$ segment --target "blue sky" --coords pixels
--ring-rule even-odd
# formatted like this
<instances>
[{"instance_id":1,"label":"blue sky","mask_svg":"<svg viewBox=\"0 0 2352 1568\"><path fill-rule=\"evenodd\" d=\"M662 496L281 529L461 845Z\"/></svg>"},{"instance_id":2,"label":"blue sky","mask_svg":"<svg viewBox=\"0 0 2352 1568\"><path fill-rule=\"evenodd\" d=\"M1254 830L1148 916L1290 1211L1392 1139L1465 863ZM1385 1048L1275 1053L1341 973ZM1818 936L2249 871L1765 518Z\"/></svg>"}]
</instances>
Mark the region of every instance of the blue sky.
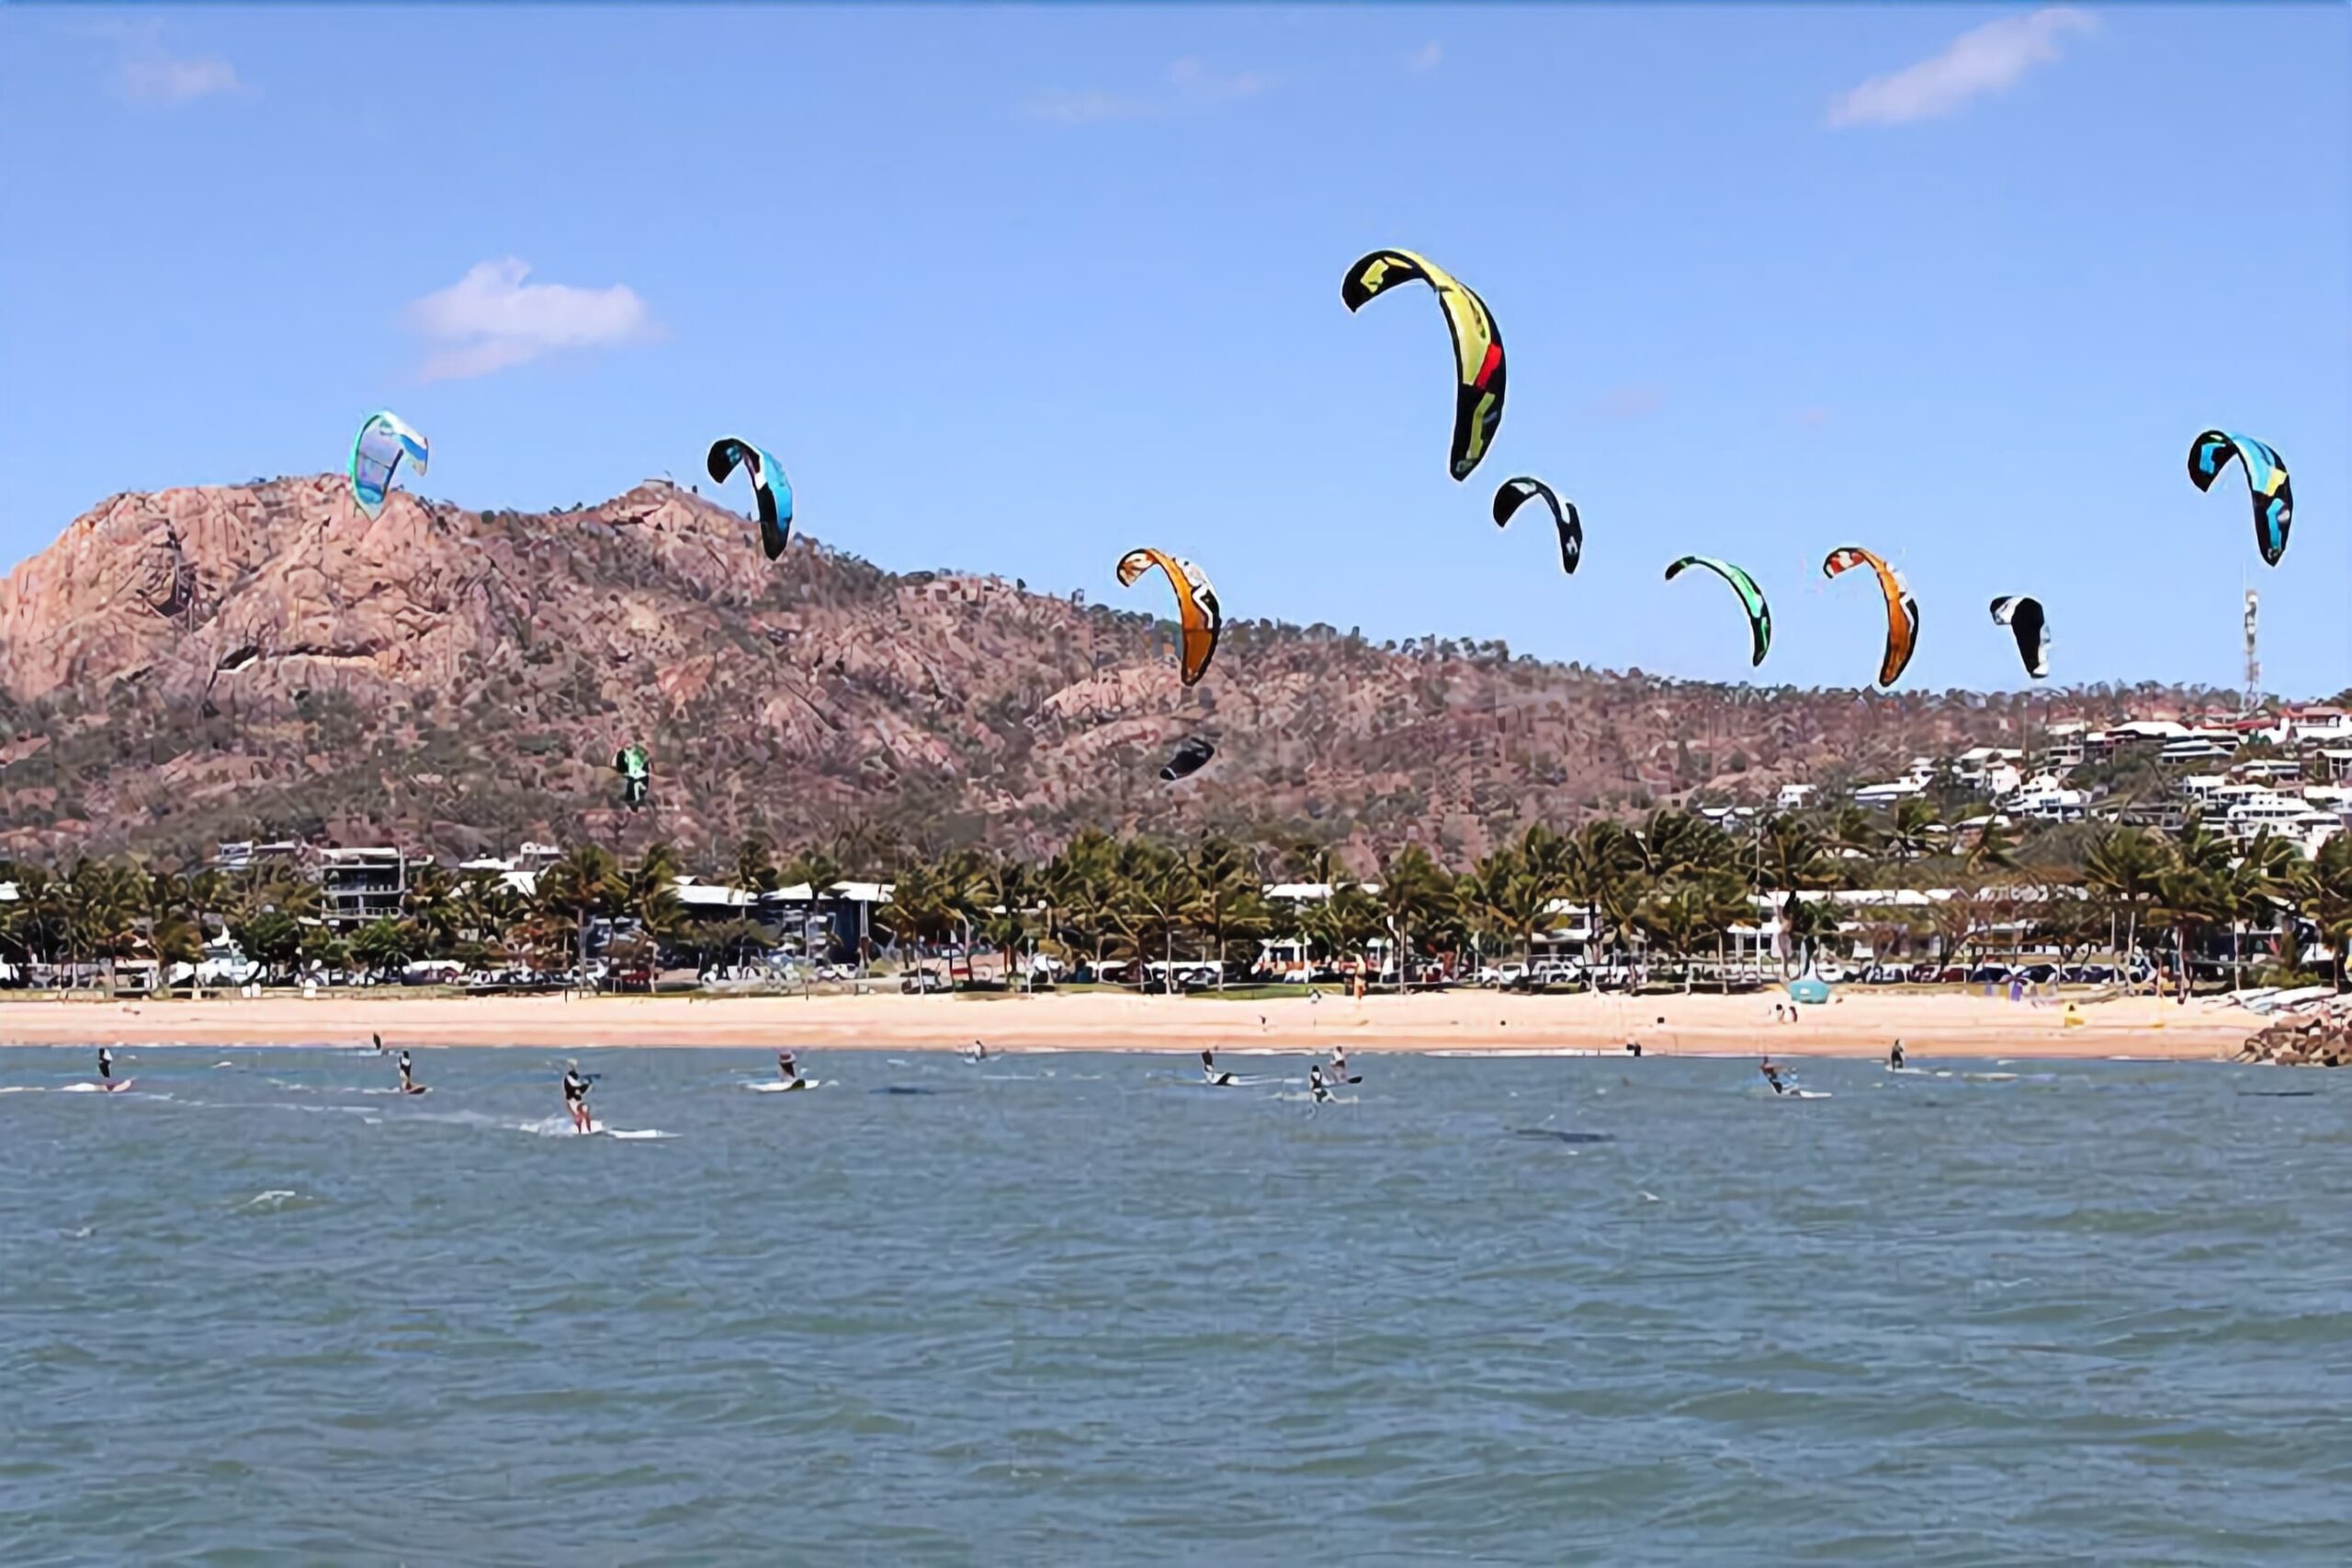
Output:
<instances>
[{"instance_id":1,"label":"blue sky","mask_svg":"<svg viewBox=\"0 0 2352 1568\"><path fill-rule=\"evenodd\" d=\"M665 470L686 481L716 434L750 435L787 465L808 533L894 568L963 567L1115 600L1114 559L1145 542L1197 558L1235 615L1487 639L1550 658L1701 678L1746 678L1747 633L1719 584L1659 579L1676 554L1718 553L1747 565L1772 594L1779 633L1765 679L1854 685L1874 671L1883 621L1865 583L1818 578L1828 547L1860 542L1904 568L1924 609L1910 687L2018 685L2014 652L1984 612L1995 593L2033 592L2050 606L2059 679L2236 682L2240 588L2261 588L2269 684L2303 696L2352 685L2352 119L2346 8L1248 8L803 9L0 9L0 563L22 559L108 492L339 468L359 416L390 405L434 440L429 491L477 508L594 502ZM1343 310L1338 280L1360 253L1392 243L1425 251L1488 299L1510 353L1510 401L1496 450L1466 485L1446 478L1451 356L1425 290ZM2199 497L2183 475L2188 438L2215 423L2269 439L2293 468L2300 515L2284 565L2260 566L2239 480ZM1584 510L1589 547L1571 580L1541 528L1487 521L1493 486L1520 471L1544 476Z\"/></svg>"}]
</instances>

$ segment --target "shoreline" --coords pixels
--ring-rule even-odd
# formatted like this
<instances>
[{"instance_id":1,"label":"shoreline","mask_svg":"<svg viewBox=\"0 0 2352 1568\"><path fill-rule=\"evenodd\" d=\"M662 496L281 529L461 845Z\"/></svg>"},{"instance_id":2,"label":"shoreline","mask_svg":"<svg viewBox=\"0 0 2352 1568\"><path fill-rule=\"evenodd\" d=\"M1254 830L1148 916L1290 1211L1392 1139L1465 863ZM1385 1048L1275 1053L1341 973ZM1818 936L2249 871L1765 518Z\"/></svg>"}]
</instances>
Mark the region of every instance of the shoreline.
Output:
<instances>
[{"instance_id":1,"label":"shoreline","mask_svg":"<svg viewBox=\"0 0 2352 1568\"><path fill-rule=\"evenodd\" d=\"M1073 996L561 997L232 996L203 1000L0 1000L0 1046L366 1046L372 1032L399 1046L960 1051L981 1039L991 1054L1075 1051L1313 1055L1403 1053L1521 1055L1622 1053L1628 1039L1657 1055L1882 1058L1897 1037L1912 1057L2112 1058L2152 1061L2219 1060L2233 1055L2263 1020L2224 1002L2132 998L2078 1004L2079 1023L2066 1023L2067 1008L1968 995L1841 993L1830 1005L1804 1008L1795 1024L1772 1022L1775 994L1520 997L1478 991L1397 997L1238 1000L1102 994Z\"/></svg>"}]
</instances>

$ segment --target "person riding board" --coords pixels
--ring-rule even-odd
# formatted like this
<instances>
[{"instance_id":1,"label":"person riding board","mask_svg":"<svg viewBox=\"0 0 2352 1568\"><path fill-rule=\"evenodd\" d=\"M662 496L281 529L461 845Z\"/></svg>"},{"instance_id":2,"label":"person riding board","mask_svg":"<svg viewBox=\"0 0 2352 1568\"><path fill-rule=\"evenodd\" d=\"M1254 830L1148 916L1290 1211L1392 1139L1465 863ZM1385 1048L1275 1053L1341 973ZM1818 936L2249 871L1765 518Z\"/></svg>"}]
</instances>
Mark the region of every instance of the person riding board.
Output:
<instances>
[{"instance_id":1,"label":"person riding board","mask_svg":"<svg viewBox=\"0 0 2352 1568\"><path fill-rule=\"evenodd\" d=\"M1788 1086L1783 1077L1783 1069L1771 1062L1768 1055L1759 1063L1759 1070L1770 1086L1776 1095L1785 1093Z\"/></svg>"},{"instance_id":2,"label":"person riding board","mask_svg":"<svg viewBox=\"0 0 2352 1568\"><path fill-rule=\"evenodd\" d=\"M1357 1082L1357 1078L1350 1074L1344 1044L1335 1044L1332 1055L1330 1082L1342 1084Z\"/></svg>"},{"instance_id":3,"label":"person riding board","mask_svg":"<svg viewBox=\"0 0 2352 1568\"><path fill-rule=\"evenodd\" d=\"M1204 1079L1211 1085L1221 1087L1229 1086L1233 1080L1230 1072L1221 1072L1216 1066L1213 1048L1204 1048L1201 1054L1202 1065Z\"/></svg>"},{"instance_id":4,"label":"person riding board","mask_svg":"<svg viewBox=\"0 0 2352 1568\"><path fill-rule=\"evenodd\" d=\"M398 1066L400 1091L405 1094L415 1094L423 1092L421 1087L415 1084L413 1074L413 1065L410 1054L405 1047L399 1052Z\"/></svg>"},{"instance_id":5,"label":"person riding board","mask_svg":"<svg viewBox=\"0 0 2352 1568\"><path fill-rule=\"evenodd\" d=\"M1905 1066L1905 1052L1903 1041L1899 1038L1894 1042L1889 1054L1889 1067L1899 1071Z\"/></svg>"},{"instance_id":6,"label":"person riding board","mask_svg":"<svg viewBox=\"0 0 2352 1568\"><path fill-rule=\"evenodd\" d=\"M777 1054L777 1067L780 1078L787 1085L800 1085L803 1081L793 1053L788 1050L780 1050Z\"/></svg>"},{"instance_id":7,"label":"person riding board","mask_svg":"<svg viewBox=\"0 0 2352 1568\"><path fill-rule=\"evenodd\" d=\"M1309 1084L1312 1100L1318 1104L1328 1102L1333 1098L1325 1079L1321 1065L1314 1062L1310 1066Z\"/></svg>"},{"instance_id":8,"label":"person riding board","mask_svg":"<svg viewBox=\"0 0 2352 1568\"><path fill-rule=\"evenodd\" d=\"M110 1082L113 1060L109 1048L101 1044L97 1057L97 1072L101 1082Z\"/></svg>"},{"instance_id":9,"label":"person riding board","mask_svg":"<svg viewBox=\"0 0 2352 1568\"><path fill-rule=\"evenodd\" d=\"M587 1101L594 1079L580 1073L575 1060L568 1061L561 1086L566 1110L578 1133L586 1134L593 1131L593 1122Z\"/></svg>"}]
</instances>

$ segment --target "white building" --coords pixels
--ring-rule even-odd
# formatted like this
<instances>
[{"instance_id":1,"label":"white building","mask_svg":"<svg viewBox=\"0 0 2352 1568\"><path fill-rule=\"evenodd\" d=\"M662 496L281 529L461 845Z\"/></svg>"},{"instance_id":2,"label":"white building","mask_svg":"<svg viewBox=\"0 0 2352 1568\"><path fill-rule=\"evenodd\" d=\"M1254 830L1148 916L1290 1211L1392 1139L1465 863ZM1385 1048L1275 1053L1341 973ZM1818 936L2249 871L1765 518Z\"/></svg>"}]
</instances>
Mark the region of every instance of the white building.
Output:
<instances>
[{"instance_id":1,"label":"white building","mask_svg":"<svg viewBox=\"0 0 2352 1568\"><path fill-rule=\"evenodd\" d=\"M1816 791L1816 786L1808 783L1791 783L1781 785L1775 798L1775 808L1781 812L1792 812L1803 809L1810 803Z\"/></svg>"},{"instance_id":2,"label":"white building","mask_svg":"<svg viewBox=\"0 0 2352 1568\"><path fill-rule=\"evenodd\" d=\"M2087 796L2085 791L2063 786L2046 773L2024 784L2018 793L2004 801L2005 809L2014 815L2041 821L2075 821L2084 819L2087 809Z\"/></svg>"}]
</instances>

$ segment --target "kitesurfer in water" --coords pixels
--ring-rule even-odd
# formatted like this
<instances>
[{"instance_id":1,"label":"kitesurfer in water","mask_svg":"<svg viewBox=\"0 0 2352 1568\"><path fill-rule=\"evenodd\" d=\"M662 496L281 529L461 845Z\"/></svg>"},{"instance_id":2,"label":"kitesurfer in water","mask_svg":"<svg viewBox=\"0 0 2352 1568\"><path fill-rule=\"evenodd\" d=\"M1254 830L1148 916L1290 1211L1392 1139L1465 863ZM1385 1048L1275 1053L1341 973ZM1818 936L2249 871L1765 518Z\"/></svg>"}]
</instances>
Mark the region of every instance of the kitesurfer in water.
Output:
<instances>
[{"instance_id":1,"label":"kitesurfer in water","mask_svg":"<svg viewBox=\"0 0 2352 1568\"><path fill-rule=\"evenodd\" d=\"M780 1078L787 1085L800 1085L803 1081L793 1053L787 1050L780 1050L777 1054L777 1067Z\"/></svg>"},{"instance_id":2,"label":"kitesurfer in water","mask_svg":"<svg viewBox=\"0 0 2352 1568\"><path fill-rule=\"evenodd\" d=\"M593 1081L591 1077L581 1074L575 1061L568 1061L561 1085L566 1110L576 1130L582 1134L593 1131L593 1121L589 1111L588 1099Z\"/></svg>"},{"instance_id":3,"label":"kitesurfer in water","mask_svg":"<svg viewBox=\"0 0 2352 1568\"><path fill-rule=\"evenodd\" d=\"M1324 1077L1320 1063L1310 1064L1309 1087L1313 1101L1317 1104L1329 1102L1332 1097ZM1335 1072L1338 1065L1335 1060Z\"/></svg>"},{"instance_id":4,"label":"kitesurfer in water","mask_svg":"<svg viewBox=\"0 0 2352 1568\"><path fill-rule=\"evenodd\" d=\"M407 1094L415 1094L423 1092L422 1088L413 1082L412 1059L409 1051L403 1047L399 1054L398 1062L399 1084L401 1092Z\"/></svg>"},{"instance_id":5,"label":"kitesurfer in water","mask_svg":"<svg viewBox=\"0 0 2352 1568\"><path fill-rule=\"evenodd\" d=\"M1888 1066L1893 1069L1900 1070L1905 1066L1905 1054L1904 1043L1899 1038L1894 1042L1890 1050Z\"/></svg>"},{"instance_id":6,"label":"kitesurfer in water","mask_svg":"<svg viewBox=\"0 0 2352 1568\"><path fill-rule=\"evenodd\" d=\"M1768 1055L1759 1064L1759 1070L1776 1095L1785 1093L1788 1086L1783 1077L1784 1069L1770 1061Z\"/></svg>"},{"instance_id":7,"label":"kitesurfer in water","mask_svg":"<svg viewBox=\"0 0 2352 1568\"><path fill-rule=\"evenodd\" d=\"M97 1057L97 1073L102 1083L110 1082L113 1061L110 1051L107 1046L101 1045Z\"/></svg>"},{"instance_id":8,"label":"kitesurfer in water","mask_svg":"<svg viewBox=\"0 0 2352 1568\"><path fill-rule=\"evenodd\" d=\"M1330 1080L1337 1085L1357 1081L1349 1072L1344 1044L1335 1044L1332 1055Z\"/></svg>"},{"instance_id":9,"label":"kitesurfer in water","mask_svg":"<svg viewBox=\"0 0 2352 1568\"><path fill-rule=\"evenodd\" d=\"M1227 1072L1221 1072L1216 1066L1213 1048L1204 1048L1201 1054L1202 1066L1205 1081L1211 1085L1220 1087L1230 1086L1233 1075Z\"/></svg>"}]
</instances>

